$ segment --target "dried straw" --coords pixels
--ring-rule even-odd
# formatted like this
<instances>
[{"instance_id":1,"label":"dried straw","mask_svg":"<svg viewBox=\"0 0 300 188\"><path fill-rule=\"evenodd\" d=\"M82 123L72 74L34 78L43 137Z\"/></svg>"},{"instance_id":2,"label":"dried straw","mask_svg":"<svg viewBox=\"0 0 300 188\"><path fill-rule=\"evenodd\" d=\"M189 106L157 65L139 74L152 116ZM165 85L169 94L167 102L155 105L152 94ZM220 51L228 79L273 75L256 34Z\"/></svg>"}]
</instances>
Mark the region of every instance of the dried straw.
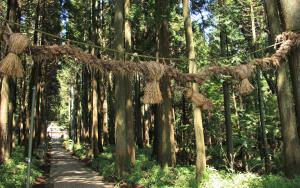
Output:
<instances>
[{"instance_id":1,"label":"dried straw","mask_svg":"<svg viewBox=\"0 0 300 188\"><path fill-rule=\"evenodd\" d=\"M250 94L254 89L254 87L247 78L245 79L244 79L240 82L239 89L239 93L243 96Z\"/></svg>"},{"instance_id":2,"label":"dried straw","mask_svg":"<svg viewBox=\"0 0 300 188\"><path fill-rule=\"evenodd\" d=\"M26 36L19 33L14 33L12 34L11 34L9 39L8 42L8 48L9 52L7 56L1 61L0 68L0 72L1 72L7 75L12 76L19 77L23 77L23 66L21 62L21 59L17 56L20 54L24 52L28 45L28 39Z\"/></svg>"},{"instance_id":3,"label":"dried straw","mask_svg":"<svg viewBox=\"0 0 300 188\"><path fill-rule=\"evenodd\" d=\"M204 110L208 110L212 108L213 107L213 103L203 95L200 93L191 89L187 89L185 92L185 94L186 98L187 98L193 102L193 103L199 107Z\"/></svg>"},{"instance_id":4,"label":"dried straw","mask_svg":"<svg viewBox=\"0 0 300 188\"><path fill-rule=\"evenodd\" d=\"M24 52L24 51L27 47L29 43L28 41L29 41L27 37L25 35L18 33L13 33L12 35L11 33L8 44L9 48L9 52L10 52L14 53L18 55Z\"/></svg>"},{"instance_id":5,"label":"dried straw","mask_svg":"<svg viewBox=\"0 0 300 188\"><path fill-rule=\"evenodd\" d=\"M162 102L162 97L160 89L159 82L165 71L164 67L162 64L156 63L143 63L145 77L146 79L146 84L144 88L144 93L143 102L146 104L158 104Z\"/></svg>"},{"instance_id":6,"label":"dried straw","mask_svg":"<svg viewBox=\"0 0 300 188\"><path fill-rule=\"evenodd\" d=\"M241 80L251 77L252 74L256 67L254 66L256 65L250 64L240 64L242 65L237 65L233 70L234 74L239 78L237 79L241 79Z\"/></svg>"},{"instance_id":7,"label":"dried straw","mask_svg":"<svg viewBox=\"0 0 300 188\"><path fill-rule=\"evenodd\" d=\"M15 54L14 53L10 53L1 61L0 66L0 72L1 72L7 75L12 76L19 77L23 77L23 66L22 66L20 58Z\"/></svg>"}]
</instances>

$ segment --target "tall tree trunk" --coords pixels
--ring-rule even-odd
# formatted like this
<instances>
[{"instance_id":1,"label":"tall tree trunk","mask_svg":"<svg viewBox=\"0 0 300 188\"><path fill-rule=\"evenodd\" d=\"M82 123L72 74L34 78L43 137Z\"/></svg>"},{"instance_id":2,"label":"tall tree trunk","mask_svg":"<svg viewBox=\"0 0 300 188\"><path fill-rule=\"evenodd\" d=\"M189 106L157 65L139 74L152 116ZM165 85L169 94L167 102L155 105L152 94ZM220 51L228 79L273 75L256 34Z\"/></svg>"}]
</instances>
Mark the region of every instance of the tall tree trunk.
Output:
<instances>
[{"instance_id":1,"label":"tall tree trunk","mask_svg":"<svg viewBox=\"0 0 300 188\"><path fill-rule=\"evenodd\" d=\"M170 166L175 166L176 162L175 144L174 131L174 119L172 107L172 95L171 82L169 78L165 76L163 76L160 81L160 87L162 95L163 100L161 104L157 106L156 117L158 121L159 128L158 137L158 156L157 154L158 161L162 167L169 165ZM170 53L169 48L169 28L168 23L170 7L170 0L155 0L156 11L157 33L157 57L168 57Z\"/></svg>"},{"instance_id":2,"label":"tall tree trunk","mask_svg":"<svg viewBox=\"0 0 300 188\"><path fill-rule=\"evenodd\" d=\"M92 124L93 140L92 144L93 152L93 156L95 157L99 154L98 141L98 95L97 86L97 82L96 78L95 73L92 73L92 94L93 92L92 101Z\"/></svg>"},{"instance_id":3,"label":"tall tree trunk","mask_svg":"<svg viewBox=\"0 0 300 188\"><path fill-rule=\"evenodd\" d=\"M261 75L260 70L257 70L256 75L257 86L258 100L259 106L260 124L260 137L259 135L260 140L261 141L259 141L262 147L262 159L264 160L265 166L265 170L267 173L270 172L270 162L268 154L268 147L266 138L265 125L265 116L264 107L263 94L261 86Z\"/></svg>"},{"instance_id":4,"label":"tall tree trunk","mask_svg":"<svg viewBox=\"0 0 300 188\"><path fill-rule=\"evenodd\" d=\"M116 75L115 92L116 103L115 106L115 120L116 158L116 172L118 176L122 176L128 173L130 169L130 165L133 165L135 156L134 149L134 141L133 144L128 136L132 136L131 140L134 139L133 131L132 112L132 103L128 90L130 86L129 78L125 75L121 74L122 75ZM124 61L124 53L125 37L128 33L123 32L125 31L129 31L124 29L125 20L124 16L129 9L127 0L116 1L115 8L115 17L114 15L115 23L115 48L118 52L116 54L116 59L119 60Z\"/></svg>"},{"instance_id":5,"label":"tall tree trunk","mask_svg":"<svg viewBox=\"0 0 300 188\"><path fill-rule=\"evenodd\" d=\"M19 98L20 104L20 111L19 118L17 122L18 122L19 134L18 140L19 145L22 144L24 145L24 138L26 119L26 107L25 103L27 90L26 84L26 80L22 80L20 84L21 85L20 92L19 97L20 95L20 100Z\"/></svg>"},{"instance_id":6,"label":"tall tree trunk","mask_svg":"<svg viewBox=\"0 0 300 188\"><path fill-rule=\"evenodd\" d=\"M12 93L10 86L12 85L10 83L14 82L11 77L5 75L2 80L1 84L0 111L0 151L1 149L0 158L0 163L4 162L9 158L11 150L12 134L13 134L12 129L12 118L13 118L12 114L13 110L12 99L11 97ZM7 3L8 7L7 12L7 19L10 21L15 22L17 19L17 0L8 0Z\"/></svg>"},{"instance_id":7,"label":"tall tree trunk","mask_svg":"<svg viewBox=\"0 0 300 188\"><path fill-rule=\"evenodd\" d=\"M108 102L108 122L109 140L109 144L114 145L115 143L115 103L114 99L115 87L114 77L113 77L112 73L109 73L108 84L108 92L107 96Z\"/></svg>"},{"instance_id":8,"label":"tall tree trunk","mask_svg":"<svg viewBox=\"0 0 300 188\"><path fill-rule=\"evenodd\" d=\"M70 128L71 138L75 143L76 141L76 106L75 108L76 101L75 96L76 88L74 88L74 84L72 87L71 85L70 91L71 89L70 94L70 108L71 106L70 111L71 115Z\"/></svg>"},{"instance_id":9,"label":"tall tree trunk","mask_svg":"<svg viewBox=\"0 0 300 188\"><path fill-rule=\"evenodd\" d=\"M232 130L231 113L230 100L230 96L229 85L228 81L224 81L223 84L224 103L224 114L225 118L226 134L226 141L227 153L227 157L229 168L233 170L233 165L234 161L233 154L233 147Z\"/></svg>"},{"instance_id":10,"label":"tall tree trunk","mask_svg":"<svg viewBox=\"0 0 300 188\"><path fill-rule=\"evenodd\" d=\"M103 121L104 121L103 117L103 113L104 99L105 98L104 93L102 90L106 88L102 87L101 88L101 84L103 80L101 79L102 75L99 75L97 79L98 82L97 83L98 89L97 87L98 97L98 130L98 144L99 152L103 152L103 133L104 125Z\"/></svg>"},{"instance_id":11,"label":"tall tree trunk","mask_svg":"<svg viewBox=\"0 0 300 188\"><path fill-rule=\"evenodd\" d=\"M99 98L99 94L97 78L97 74L96 70L92 70L91 78L92 86L92 138L93 136L92 141L93 155L94 157L98 155L100 153L99 148L99 117L98 119L99 113L98 115L99 110L98 106ZM99 22L98 15L99 17L97 8L99 2L95 0L92 0L92 20L91 33L92 39L97 45L98 41L98 24L99 26L98 20ZM96 49L92 48L92 54L97 55L98 55Z\"/></svg>"},{"instance_id":12,"label":"tall tree trunk","mask_svg":"<svg viewBox=\"0 0 300 188\"><path fill-rule=\"evenodd\" d=\"M11 142L10 149L11 147L10 153L15 148L17 139L16 140L17 126L16 118L17 104L17 79L13 78L11 78L10 81L10 89L11 95L10 93L9 111L9 120L12 127L10 137Z\"/></svg>"},{"instance_id":13,"label":"tall tree trunk","mask_svg":"<svg viewBox=\"0 0 300 188\"><path fill-rule=\"evenodd\" d=\"M107 83L106 76L107 75L102 75L102 83L101 87L99 84L99 87L101 95L101 124L103 135L103 145L108 145L109 143L109 138L108 121L108 111L107 88L105 83L104 85L104 82Z\"/></svg>"},{"instance_id":14,"label":"tall tree trunk","mask_svg":"<svg viewBox=\"0 0 300 188\"><path fill-rule=\"evenodd\" d=\"M87 85L88 81L88 73L86 65L82 65L82 95L81 99L82 113L82 122L83 132L84 138L83 138L85 143L88 143L88 126L89 128L88 121L88 90Z\"/></svg>"},{"instance_id":15,"label":"tall tree trunk","mask_svg":"<svg viewBox=\"0 0 300 188\"><path fill-rule=\"evenodd\" d=\"M133 91L131 79L128 75L125 79L125 81L126 99L126 127L127 153L128 151L129 161L131 166L135 165L135 138L133 110L132 89ZM132 47L131 34L131 24L129 20L130 8L130 0L125 0L124 5L124 14L125 18L124 23L124 30L125 36L124 34L125 50L126 52L130 52ZM127 58L125 54L125 57L127 60L128 56Z\"/></svg>"},{"instance_id":16,"label":"tall tree trunk","mask_svg":"<svg viewBox=\"0 0 300 188\"><path fill-rule=\"evenodd\" d=\"M17 84L16 79L12 78L9 81L10 91L9 108L9 124L11 125L10 138L9 137L10 143L10 147L9 145L10 151L10 155L12 151L15 148L16 144L16 121L15 119L17 107L17 99L16 95L17 89Z\"/></svg>"},{"instance_id":17,"label":"tall tree trunk","mask_svg":"<svg viewBox=\"0 0 300 188\"><path fill-rule=\"evenodd\" d=\"M46 111L45 109L46 107L46 99L45 94L46 96L45 89L45 82L43 82L41 87L40 90L41 99L40 106L41 111L40 112L41 121L40 122L41 132L39 136L40 138L39 137L40 143L40 145L45 145L46 143L47 126L46 121L46 113L45 115Z\"/></svg>"},{"instance_id":18,"label":"tall tree trunk","mask_svg":"<svg viewBox=\"0 0 300 188\"><path fill-rule=\"evenodd\" d=\"M81 115L80 110L81 112L80 105L80 84L79 82L80 78L80 74L77 74L76 76L76 80L75 84L76 90L75 101L76 99L75 108L75 112L76 120L75 118L76 126L76 133L75 131L76 137L76 143L79 144L80 144L81 128Z\"/></svg>"},{"instance_id":19,"label":"tall tree trunk","mask_svg":"<svg viewBox=\"0 0 300 188\"><path fill-rule=\"evenodd\" d=\"M299 109L300 109L298 105L300 100L299 82L300 80L297 75L300 70L300 64L297 60L300 56L299 51L299 47L295 47L292 51L289 56L289 61L290 71L293 85L294 97L293 99L292 90L288 74L288 64L282 64L278 72L278 78L277 82L278 90L278 94L279 108L282 127L284 162L284 169L285 173L288 177L292 177L296 175L300 175L300 154L299 135L297 131L297 120ZM296 0L280 0L281 4L285 28L286 31L299 30L300 26L300 3ZM278 29L272 32L276 34L280 32L280 28L278 25ZM294 104L296 100L296 109L295 111ZM271 18L268 19L271 21L276 18ZM276 15L278 18L280 16Z\"/></svg>"},{"instance_id":20,"label":"tall tree trunk","mask_svg":"<svg viewBox=\"0 0 300 188\"><path fill-rule=\"evenodd\" d=\"M205 171L206 165L205 146L204 139L204 135L202 119L201 109L194 104L193 105L193 109L194 125L196 141L196 178L199 183L202 180L204 171ZM190 15L189 0L183 0L183 12L185 31L187 50L187 54L189 61L189 73L195 73L197 72L197 68L196 63L192 60L195 59L195 51L193 41L193 36L192 25ZM197 91L198 89L198 85L193 83L192 88Z\"/></svg>"},{"instance_id":21,"label":"tall tree trunk","mask_svg":"<svg viewBox=\"0 0 300 188\"><path fill-rule=\"evenodd\" d=\"M26 113L26 124L24 137L25 147L24 153L25 151L25 156L27 156L28 150L28 141L29 131L30 121L31 105L32 101L33 87L36 87L39 79L40 66L38 62L34 62L32 68L30 76L30 79L28 87L29 93L28 91L27 105L28 107ZM35 29L37 29L39 28L40 16L40 8L41 10L40 4L40 0L38 0L38 3L36 8L35 25ZM38 43L38 34L36 30L34 33L34 39L33 43L37 45Z\"/></svg>"},{"instance_id":22,"label":"tall tree trunk","mask_svg":"<svg viewBox=\"0 0 300 188\"><path fill-rule=\"evenodd\" d=\"M136 75L135 86L135 107L134 105L135 113L135 124L136 130L137 144L140 149L143 148L144 144L144 138L143 140L144 134L143 136L144 130L141 121L142 121L141 110L142 104L141 106L140 95L140 79L138 74Z\"/></svg>"},{"instance_id":23,"label":"tall tree trunk","mask_svg":"<svg viewBox=\"0 0 300 188\"><path fill-rule=\"evenodd\" d=\"M40 122L40 106L41 98L40 87L41 89L40 80L37 84L36 106L35 107L35 116L34 120L35 119L33 141L33 148L39 147L38 146L40 142L39 137L41 131Z\"/></svg>"},{"instance_id":24,"label":"tall tree trunk","mask_svg":"<svg viewBox=\"0 0 300 188\"><path fill-rule=\"evenodd\" d=\"M289 57L288 56L289 61L290 71L293 89L296 111L297 122L298 136L300 139L300 86L299 88L300 82L300 77L299 73L300 69L300 55L299 51L300 47L298 46L290 52ZM286 31L295 31L299 32L300 28L300 4L298 0L280 0L282 9L283 19L283 24L285 28Z\"/></svg>"},{"instance_id":25,"label":"tall tree trunk","mask_svg":"<svg viewBox=\"0 0 300 188\"><path fill-rule=\"evenodd\" d=\"M226 148L227 155L228 165L231 170L233 170L233 165L234 161L233 156L233 148L232 129L231 113L230 96L230 85L229 81L224 81L223 84L224 105L225 128L226 132ZM227 51L226 46L228 45L226 41L226 26L223 24L221 24L220 35L220 48L222 57L227 55ZM219 2L219 3L221 7L225 6L225 2L221 0Z\"/></svg>"},{"instance_id":26,"label":"tall tree trunk","mask_svg":"<svg viewBox=\"0 0 300 188\"><path fill-rule=\"evenodd\" d=\"M1 151L0 156L0 164L8 160L10 155L9 152L9 147L10 145L8 137L9 137L9 131L8 129L10 128L8 124L9 124L8 120L9 96L10 95L9 90L9 83L8 79L10 79L6 76L4 76L2 80L1 93L0 113L0 126L1 130L0 135L1 135L0 142L0 147Z\"/></svg>"},{"instance_id":27,"label":"tall tree trunk","mask_svg":"<svg viewBox=\"0 0 300 188\"><path fill-rule=\"evenodd\" d=\"M143 121L143 142L145 146L149 146L150 144L150 134L149 134L152 122L151 119L151 113L149 105L145 104L144 104L142 108L143 110L142 109Z\"/></svg>"},{"instance_id":28,"label":"tall tree trunk","mask_svg":"<svg viewBox=\"0 0 300 188\"><path fill-rule=\"evenodd\" d=\"M154 116L153 120L154 118L153 134L152 151L152 157L156 158L157 162L158 160L158 154L159 144L158 146L159 142L159 130L160 132L159 128L160 128L159 126L158 115L157 116L158 110L158 106L159 105L155 104L151 106L151 111L154 115Z\"/></svg>"},{"instance_id":29,"label":"tall tree trunk","mask_svg":"<svg viewBox=\"0 0 300 188\"><path fill-rule=\"evenodd\" d=\"M300 153L299 138L297 134L296 120L296 116L293 104L294 102L292 94L290 81L288 75L288 64L285 63L280 66L280 68L278 71L278 96L280 116L282 129L283 143L284 170L285 174L289 177L292 177L300 174Z\"/></svg>"},{"instance_id":30,"label":"tall tree trunk","mask_svg":"<svg viewBox=\"0 0 300 188\"><path fill-rule=\"evenodd\" d=\"M265 166L265 171L268 172L270 171L270 163L268 154L267 149L267 143L265 129L265 120L264 105L263 92L261 88L261 73L259 69L258 69L256 73L257 90L258 104L259 113L260 119L259 123L260 125L258 140L259 144L261 147L261 159L264 160ZM252 1L250 3L250 9L252 36L252 48L254 52L256 49L257 37L256 33L255 18L254 5ZM256 54L254 54L254 57L256 57Z\"/></svg>"}]
</instances>

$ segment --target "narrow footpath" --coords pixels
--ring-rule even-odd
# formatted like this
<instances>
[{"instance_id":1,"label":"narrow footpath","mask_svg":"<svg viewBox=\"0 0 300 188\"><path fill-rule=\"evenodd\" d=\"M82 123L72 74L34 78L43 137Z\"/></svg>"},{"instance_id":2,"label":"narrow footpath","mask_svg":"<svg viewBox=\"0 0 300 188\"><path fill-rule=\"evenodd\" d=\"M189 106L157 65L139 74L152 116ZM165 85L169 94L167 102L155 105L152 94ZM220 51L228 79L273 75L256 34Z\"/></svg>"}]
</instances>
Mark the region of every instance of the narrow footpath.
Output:
<instances>
[{"instance_id":1,"label":"narrow footpath","mask_svg":"<svg viewBox=\"0 0 300 188\"><path fill-rule=\"evenodd\" d=\"M50 182L50 186L56 188L111 188L115 187L111 184L107 184L103 182L103 177L98 175L98 173L92 170L87 167L81 162L76 159L63 149L61 143L57 142L53 144L51 154Z\"/></svg>"}]
</instances>

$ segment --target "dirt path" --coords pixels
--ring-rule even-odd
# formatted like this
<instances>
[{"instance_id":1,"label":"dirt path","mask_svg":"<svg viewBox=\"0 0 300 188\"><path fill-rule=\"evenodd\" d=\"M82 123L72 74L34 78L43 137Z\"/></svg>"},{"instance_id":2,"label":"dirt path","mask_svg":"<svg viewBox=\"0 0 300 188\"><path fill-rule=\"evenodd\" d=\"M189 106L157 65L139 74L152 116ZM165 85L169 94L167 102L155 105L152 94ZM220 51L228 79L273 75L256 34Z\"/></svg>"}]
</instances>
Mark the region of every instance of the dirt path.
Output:
<instances>
[{"instance_id":1,"label":"dirt path","mask_svg":"<svg viewBox=\"0 0 300 188\"><path fill-rule=\"evenodd\" d=\"M98 173L92 170L87 167L82 163L73 157L62 148L62 145L57 142L53 146L51 153L51 158L50 179L51 187L58 188L113 188L114 186L110 184L103 183L103 177L99 176Z\"/></svg>"}]
</instances>

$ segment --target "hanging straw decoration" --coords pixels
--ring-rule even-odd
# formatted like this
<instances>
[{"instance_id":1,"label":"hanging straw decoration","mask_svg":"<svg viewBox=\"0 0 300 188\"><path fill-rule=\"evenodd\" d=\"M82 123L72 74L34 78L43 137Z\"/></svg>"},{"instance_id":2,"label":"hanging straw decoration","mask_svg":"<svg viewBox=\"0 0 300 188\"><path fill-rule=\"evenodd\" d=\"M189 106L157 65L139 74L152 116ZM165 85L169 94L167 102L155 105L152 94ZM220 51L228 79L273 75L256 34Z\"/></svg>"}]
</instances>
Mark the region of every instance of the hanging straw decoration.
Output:
<instances>
[{"instance_id":1,"label":"hanging straw decoration","mask_svg":"<svg viewBox=\"0 0 300 188\"><path fill-rule=\"evenodd\" d=\"M252 85L248 79L252 74L255 69L255 65L251 64L241 64L243 65L238 65L234 70L235 75L241 80L239 84L238 89L239 93L244 96L249 94L254 90L254 86Z\"/></svg>"},{"instance_id":2,"label":"hanging straw decoration","mask_svg":"<svg viewBox=\"0 0 300 188\"><path fill-rule=\"evenodd\" d=\"M0 72L4 73L6 75L18 77L23 77L24 72L21 60L18 55L22 54L28 46L29 42L28 43L28 39L26 36L19 33L14 33L10 35L8 42L8 50L9 52L5 58L1 61L0 66Z\"/></svg>"},{"instance_id":3,"label":"hanging straw decoration","mask_svg":"<svg viewBox=\"0 0 300 188\"><path fill-rule=\"evenodd\" d=\"M160 80L163 75L165 71L164 67L162 64L156 63L150 63L144 62L146 63L143 63L145 77L146 79L146 84L144 88L144 93L143 102L146 104L158 104L162 102L162 97L159 84L160 82Z\"/></svg>"},{"instance_id":4,"label":"hanging straw decoration","mask_svg":"<svg viewBox=\"0 0 300 188\"><path fill-rule=\"evenodd\" d=\"M213 107L213 103L208 99L200 93L196 91L191 89L187 89L185 92L185 97L190 100L199 107L204 110L208 110L212 108Z\"/></svg>"},{"instance_id":5,"label":"hanging straw decoration","mask_svg":"<svg viewBox=\"0 0 300 188\"><path fill-rule=\"evenodd\" d=\"M250 94L252 91L253 93L254 87L250 82L248 79L244 79L240 82L239 86L239 90L238 88L240 94L243 96Z\"/></svg>"}]
</instances>

